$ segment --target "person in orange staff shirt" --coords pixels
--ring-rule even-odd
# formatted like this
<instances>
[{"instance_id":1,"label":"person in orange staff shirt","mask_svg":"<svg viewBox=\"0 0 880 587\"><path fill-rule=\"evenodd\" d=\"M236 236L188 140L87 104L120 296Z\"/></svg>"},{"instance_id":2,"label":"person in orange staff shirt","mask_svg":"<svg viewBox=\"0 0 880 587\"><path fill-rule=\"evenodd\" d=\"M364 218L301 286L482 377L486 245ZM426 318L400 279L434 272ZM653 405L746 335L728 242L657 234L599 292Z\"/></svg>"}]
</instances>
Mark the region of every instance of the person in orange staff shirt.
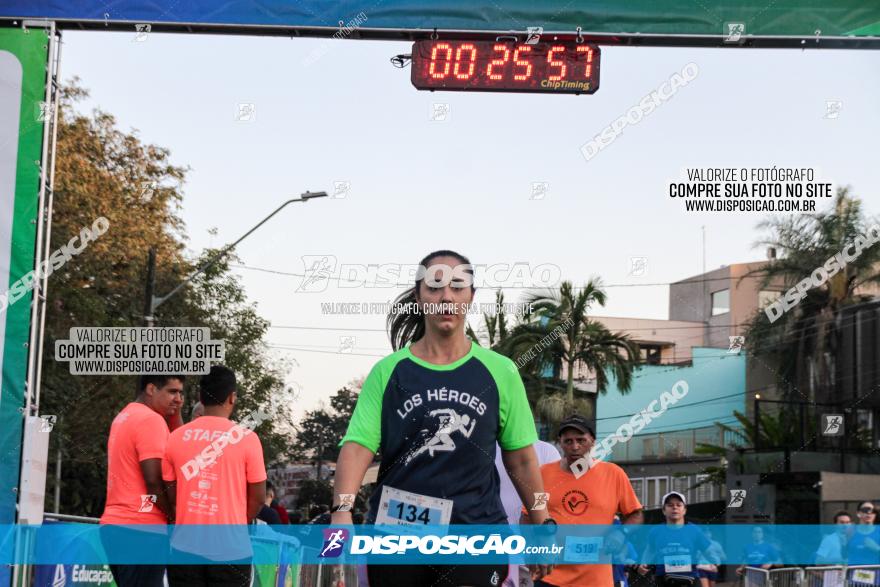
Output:
<instances>
[{"instance_id":1,"label":"person in orange staff shirt","mask_svg":"<svg viewBox=\"0 0 880 587\"><path fill-rule=\"evenodd\" d=\"M620 513L623 524L639 524L643 522L642 507L624 471L613 463L591 460L590 453L595 442L595 434L586 419L578 415L570 415L560 423L558 439L564 455L560 461L544 465L540 468L545 492L549 494L547 505L550 516L560 524L613 525L615 514ZM613 587L613 576L611 564L588 564L592 560L599 561L599 552L605 548L596 542L599 538L571 538L567 540L566 551L590 553L583 557L582 564L562 564L554 566L549 574L534 583L535 587ZM583 541L583 549L578 548L577 541Z\"/></svg>"},{"instance_id":2,"label":"person in orange staff shirt","mask_svg":"<svg viewBox=\"0 0 880 587\"><path fill-rule=\"evenodd\" d=\"M267 477L261 444L253 429L256 424L249 416L240 425L230 419L238 398L236 378L233 371L223 365L216 365L200 380L200 397L205 413L171 433L162 467L162 475L170 491L169 496L176 513L176 526L171 538L172 558L179 552L187 555L182 564L168 565L168 579L170 587L229 587L250 585L252 552L247 526L257 515L265 501Z\"/></svg>"},{"instance_id":3,"label":"person in orange staff shirt","mask_svg":"<svg viewBox=\"0 0 880 587\"><path fill-rule=\"evenodd\" d=\"M99 522L109 527L102 529L102 538L112 564L116 545L124 535L125 530L119 529L119 537L114 534L113 525L165 525L173 514L162 483L161 465L169 435L169 422L176 419L183 404L184 377L177 375L145 375L140 377L137 397L134 401L126 405L113 420L108 439L108 465L106 506ZM116 584L122 587L162 587L165 571L164 565L130 565L110 564ZM156 548L163 548L161 540L156 540Z\"/></svg>"}]
</instances>

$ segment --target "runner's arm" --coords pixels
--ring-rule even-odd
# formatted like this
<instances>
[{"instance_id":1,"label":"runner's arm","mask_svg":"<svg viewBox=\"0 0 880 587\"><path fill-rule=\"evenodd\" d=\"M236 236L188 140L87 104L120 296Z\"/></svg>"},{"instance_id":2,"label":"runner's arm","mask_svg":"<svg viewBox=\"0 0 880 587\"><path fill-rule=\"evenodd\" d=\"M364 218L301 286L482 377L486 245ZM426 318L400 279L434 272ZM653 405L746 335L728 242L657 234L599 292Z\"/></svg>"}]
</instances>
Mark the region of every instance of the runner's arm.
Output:
<instances>
[{"instance_id":1,"label":"runner's arm","mask_svg":"<svg viewBox=\"0 0 880 587\"><path fill-rule=\"evenodd\" d=\"M531 510L536 500L535 493L544 493L543 480L539 471L537 456L532 444L522 448L510 451L502 450L502 460L510 478L522 502L526 506L532 524L541 524L550 517L546 508L535 510Z\"/></svg>"},{"instance_id":2,"label":"runner's arm","mask_svg":"<svg viewBox=\"0 0 880 587\"><path fill-rule=\"evenodd\" d=\"M621 521L622 524L643 524L644 518L642 509L639 509L622 516Z\"/></svg>"},{"instance_id":3,"label":"runner's arm","mask_svg":"<svg viewBox=\"0 0 880 587\"><path fill-rule=\"evenodd\" d=\"M175 523L176 519L176 481L164 481L165 492L167 497L171 512L167 515L169 524Z\"/></svg>"},{"instance_id":4,"label":"runner's arm","mask_svg":"<svg viewBox=\"0 0 880 587\"><path fill-rule=\"evenodd\" d=\"M333 506L339 505L341 501L340 494L347 494L356 495L360 488L367 470L374 459L374 452L358 443L349 441L344 443L338 457L334 478L333 501ZM351 512L338 511L331 514L331 523L347 525L352 523Z\"/></svg>"},{"instance_id":5,"label":"runner's arm","mask_svg":"<svg viewBox=\"0 0 880 587\"><path fill-rule=\"evenodd\" d=\"M139 462L140 467L145 483L147 494L156 496L156 505L169 518L173 518L173 510L169 503L165 490L165 486L162 479L162 459L158 458L149 458Z\"/></svg>"},{"instance_id":6,"label":"runner's arm","mask_svg":"<svg viewBox=\"0 0 880 587\"><path fill-rule=\"evenodd\" d=\"M266 481L265 480L255 483L248 483L247 488L247 509L248 523L252 522L256 517L264 504L266 495Z\"/></svg>"},{"instance_id":7,"label":"runner's arm","mask_svg":"<svg viewBox=\"0 0 880 587\"><path fill-rule=\"evenodd\" d=\"M640 575L644 575L648 573L650 569L650 565L653 564L653 550L650 544L648 544L643 552L642 561L638 566L638 572Z\"/></svg>"}]
</instances>

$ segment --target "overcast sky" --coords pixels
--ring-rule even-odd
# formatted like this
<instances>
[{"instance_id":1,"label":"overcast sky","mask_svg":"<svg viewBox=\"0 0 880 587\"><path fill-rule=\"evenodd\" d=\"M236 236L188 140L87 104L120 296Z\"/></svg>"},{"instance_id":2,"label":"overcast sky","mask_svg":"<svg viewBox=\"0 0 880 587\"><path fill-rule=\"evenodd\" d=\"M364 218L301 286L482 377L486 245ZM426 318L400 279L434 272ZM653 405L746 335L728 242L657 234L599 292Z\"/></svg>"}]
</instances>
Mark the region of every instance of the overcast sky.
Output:
<instances>
[{"instance_id":1,"label":"overcast sky","mask_svg":"<svg viewBox=\"0 0 880 587\"><path fill-rule=\"evenodd\" d=\"M272 321L269 339L278 355L294 360L287 381L302 388L303 410L312 408L348 381L366 374L377 359L390 351L382 315L329 315L322 313L322 302L388 302L403 288L365 287L344 279L330 279L300 292L305 256L327 257L329 265L415 264L431 250L451 247L479 264L520 263L557 267L560 276L581 286L590 276L600 276L608 286L609 303L594 314L667 319L669 289L662 285L703 271L701 226L706 228L706 269L765 258L765 251L753 247L762 213L694 213L667 195L667 183L688 167L813 167L822 181L851 185L872 215L880 214L880 167L876 163L876 137L880 135L880 56L879 52L724 49L602 48L601 89L593 96L422 92L410 85L410 70L392 67L390 57L411 51L409 43L155 34L136 42L134 33L65 32L61 71L65 80L76 74L92 95L85 108L98 107L116 116L122 130L137 129L142 139L171 149L173 163L190 167L182 211L192 252L233 241L285 200L307 190L335 192L342 181L350 187L345 196L289 206L237 249L246 268L235 269L261 315ZM698 65L698 76L588 162L579 148L691 61ZM250 121L236 120L242 104L254 104ZM507 301L518 301L523 288L506 287ZM478 301L491 302L495 294L487 288L478 292ZM543 197L532 197L535 183L548 185ZM643 270L633 271L632 258L647 258Z\"/></svg>"}]
</instances>

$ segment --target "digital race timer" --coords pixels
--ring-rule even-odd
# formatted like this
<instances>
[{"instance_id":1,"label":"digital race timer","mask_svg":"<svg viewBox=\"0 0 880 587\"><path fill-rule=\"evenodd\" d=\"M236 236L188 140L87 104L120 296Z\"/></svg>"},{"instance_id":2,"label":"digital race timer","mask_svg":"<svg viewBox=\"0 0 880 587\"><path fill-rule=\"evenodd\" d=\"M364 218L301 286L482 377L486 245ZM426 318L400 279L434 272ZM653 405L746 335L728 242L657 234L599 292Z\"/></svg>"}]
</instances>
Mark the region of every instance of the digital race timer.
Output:
<instances>
[{"instance_id":1,"label":"digital race timer","mask_svg":"<svg viewBox=\"0 0 880 587\"><path fill-rule=\"evenodd\" d=\"M412 83L419 90L502 91L506 92L593 93L599 88L600 49L597 45L585 42L540 42L535 44L495 41L457 41L427 40L414 43L412 54Z\"/></svg>"}]
</instances>

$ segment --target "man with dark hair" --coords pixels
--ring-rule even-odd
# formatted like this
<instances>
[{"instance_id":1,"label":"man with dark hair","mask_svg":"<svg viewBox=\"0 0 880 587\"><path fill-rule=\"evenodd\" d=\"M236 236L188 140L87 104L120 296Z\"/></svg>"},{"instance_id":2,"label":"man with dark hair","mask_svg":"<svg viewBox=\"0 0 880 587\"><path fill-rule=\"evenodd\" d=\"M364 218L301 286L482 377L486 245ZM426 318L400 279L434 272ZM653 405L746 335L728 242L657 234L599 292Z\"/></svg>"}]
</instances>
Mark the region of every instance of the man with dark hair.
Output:
<instances>
[{"instance_id":1,"label":"man with dark hair","mask_svg":"<svg viewBox=\"0 0 880 587\"><path fill-rule=\"evenodd\" d=\"M126 405L113 420L108 438L108 466L106 506L99 523L109 525L167 524L169 518L173 520L173 510L166 495L162 481L161 466L169 434L167 419L176 417L183 403L184 376L174 375L147 375L140 378L139 391L134 401ZM162 585L165 567L161 565L124 565L110 564L111 570L119 587L158 587ZM106 541L112 562L114 540L108 536Z\"/></svg>"},{"instance_id":2,"label":"man with dark hair","mask_svg":"<svg viewBox=\"0 0 880 587\"><path fill-rule=\"evenodd\" d=\"M834 532L825 536L822 541L816 553L815 563L818 565L835 565L844 563L847 560L845 555L848 541L851 533L853 523L851 515L845 511L839 511L834 515L833 522L836 527Z\"/></svg>"},{"instance_id":3,"label":"man with dark hair","mask_svg":"<svg viewBox=\"0 0 880 587\"><path fill-rule=\"evenodd\" d=\"M171 500L176 506L176 527L171 541L173 557L183 555L181 560L190 564L168 565L168 577L170 586L199 587L248 586L250 582L252 552L246 525L257 516L264 503L266 474L261 443L252 429L257 425L251 415L239 424L229 420L238 399L235 373L224 366L216 365L200 380L200 398L204 408L204 415L186 424L171 434L162 467L163 478L168 486ZM206 533L205 525L212 525L216 528Z\"/></svg>"},{"instance_id":4,"label":"man with dark hair","mask_svg":"<svg viewBox=\"0 0 880 587\"><path fill-rule=\"evenodd\" d=\"M169 378L179 379L180 381L184 381L184 375L143 375L139 376L137 389L135 393L135 400L139 396L148 384L152 384L161 387L165 382ZM173 431L183 425L183 419L182 406L178 408L164 417L169 430Z\"/></svg>"},{"instance_id":5,"label":"man with dark hair","mask_svg":"<svg viewBox=\"0 0 880 587\"><path fill-rule=\"evenodd\" d=\"M540 469L544 489L547 494L546 506L551 517L560 524L613 525L615 514L620 513L623 524L642 524L642 507L624 471L613 463L592 460L590 454L595 442L595 434L587 419L574 413L560 423L558 439L564 455L561 460L543 465ZM613 584L612 560L601 537L573 538L566 540L566 551L584 554L565 558L561 562L581 563L555 566L550 573L534 583L535 587L582 585L609 587Z\"/></svg>"}]
</instances>

